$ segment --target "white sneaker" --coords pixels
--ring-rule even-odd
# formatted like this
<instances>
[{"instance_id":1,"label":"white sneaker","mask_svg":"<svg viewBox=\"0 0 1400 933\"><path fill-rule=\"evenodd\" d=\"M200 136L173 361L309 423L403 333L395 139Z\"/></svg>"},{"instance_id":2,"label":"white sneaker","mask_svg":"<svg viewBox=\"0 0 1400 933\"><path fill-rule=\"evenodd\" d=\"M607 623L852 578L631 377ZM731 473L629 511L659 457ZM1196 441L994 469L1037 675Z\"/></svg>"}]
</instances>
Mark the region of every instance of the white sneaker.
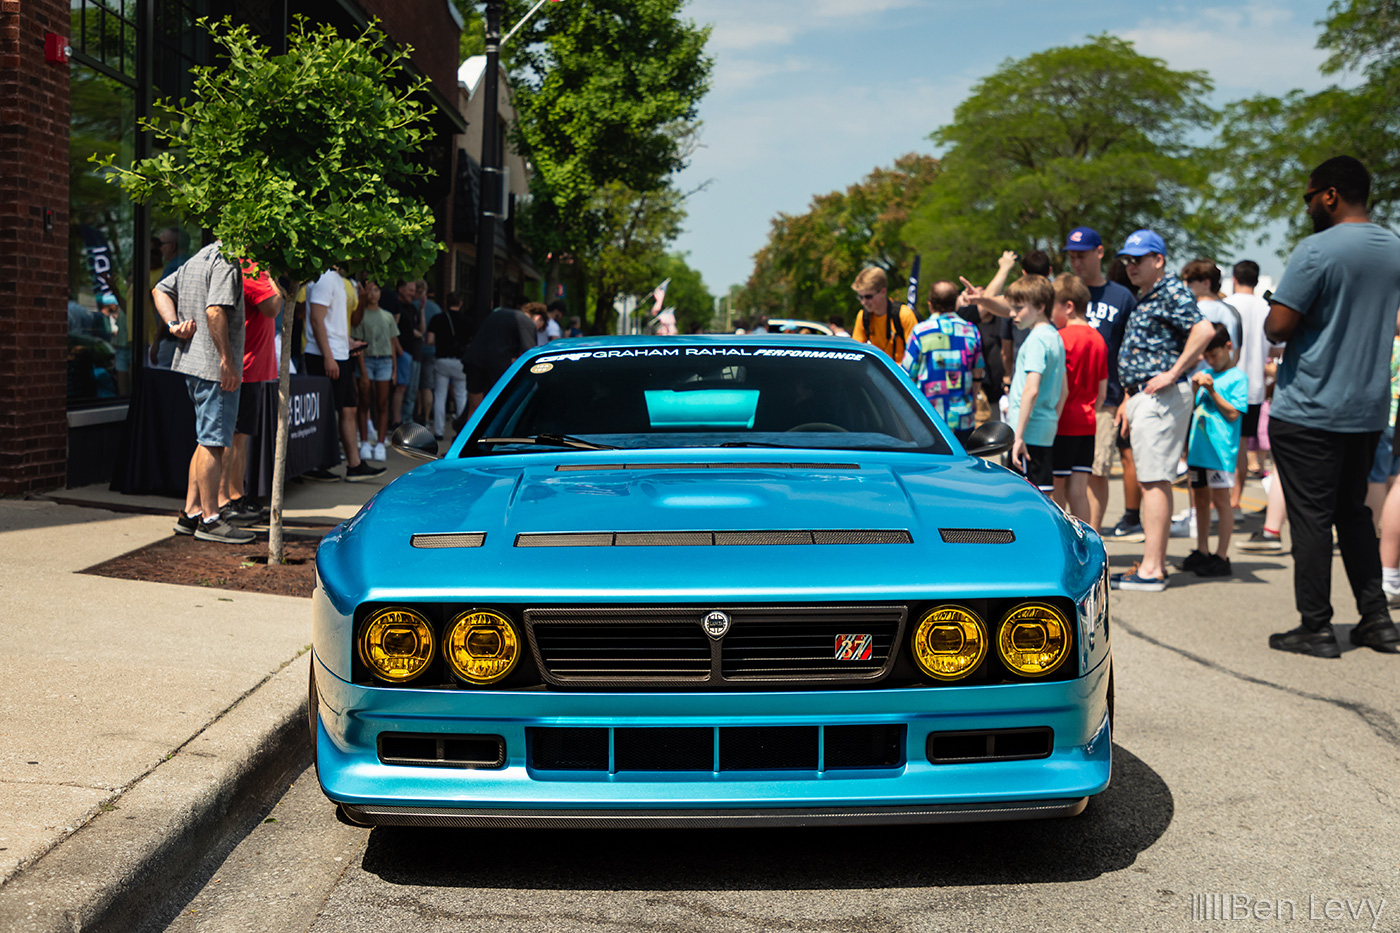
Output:
<instances>
[{"instance_id":1,"label":"white sneaker","mask_svg":"<svg viewBox=\"0 0 1400 933\"><path fill-rule=\"evenodd\" d=\"M382 462L386 460L386 448L384 443L380 442L373 447L373 455L371 459Z\"/></svg>"},{"instance_id":2,"label":"white sneaker","mask_svg":"<svg viewBox=\"0 0 1400 933\"><path fill-rule=\"evenodd\" d=\"M1170 533L1170 537L1177 538L1187 538L1196 536L1196 516L1189 513L1178 520L1174 520L1171 524Z\"/></svg>"},{"instance_id":3,"label":"white sneaker","mask_svg":"<svg viewBox=\"0 0 1400 933\"><path fill-rule=\"evenodd\" d=\"M372 448L370 442L361 442L359 448L359 455L361 460L363 461L372 459Z\"/></svg>"}]
</instances>

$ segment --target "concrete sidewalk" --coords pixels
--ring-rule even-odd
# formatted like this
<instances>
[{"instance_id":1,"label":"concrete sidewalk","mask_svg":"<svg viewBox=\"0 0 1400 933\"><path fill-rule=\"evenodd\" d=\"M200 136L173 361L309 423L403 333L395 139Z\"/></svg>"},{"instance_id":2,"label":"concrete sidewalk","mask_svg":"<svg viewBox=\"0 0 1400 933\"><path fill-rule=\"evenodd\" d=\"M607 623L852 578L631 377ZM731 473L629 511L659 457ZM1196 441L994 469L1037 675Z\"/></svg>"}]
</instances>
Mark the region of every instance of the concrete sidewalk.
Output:
<instances>
[{"instance_id":1,"label":"concrete sidewalk","mask_svg":"<svg viewBox=\"0 0 1400 933\"><path fill-rule=\"evenodd\" d=\"M304 737L310 616L308 599L106 578L76 572L171 535L177 501L158 497L128 497L93 486L54 494L68 501L88 501L97 508L39 500L0 500L0 544L7 557L0 569L0 601L6 608L6 665L0 695L0 930L128 929L165 880L203 852L222 830L226 815L291 766L304 767L309 755ZM288 485L287 521L322 527L348 519L385 483L418 463L391 451L384 478L367 482ZM103 507L157 509L160 515L107 511Z\"/></svg>"}]
</instances>

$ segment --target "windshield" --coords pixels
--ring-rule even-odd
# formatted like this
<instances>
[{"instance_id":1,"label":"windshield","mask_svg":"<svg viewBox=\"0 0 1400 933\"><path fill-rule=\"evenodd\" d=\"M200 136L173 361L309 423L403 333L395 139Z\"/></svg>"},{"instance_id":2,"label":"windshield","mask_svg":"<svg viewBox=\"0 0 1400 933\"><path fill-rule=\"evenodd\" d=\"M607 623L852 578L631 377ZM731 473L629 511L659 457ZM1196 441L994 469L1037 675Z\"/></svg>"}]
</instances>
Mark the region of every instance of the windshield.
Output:
<instances>
[{"instance_id":1,"label":"windshield","mask_svg":"<svg viewBox=\"0 0 1400 933\"><path fill-rule=\"evenodd\" d=\"M817 350L746 343L739 346L624 347L546 354L516 374L482 419L463 449L463 456L556 449L559 436L622 449L677 447L765 446L816 449L915 451L948 454L951 450L911 394L911 387L864 351Z\"/></svg>"}]
</instances>

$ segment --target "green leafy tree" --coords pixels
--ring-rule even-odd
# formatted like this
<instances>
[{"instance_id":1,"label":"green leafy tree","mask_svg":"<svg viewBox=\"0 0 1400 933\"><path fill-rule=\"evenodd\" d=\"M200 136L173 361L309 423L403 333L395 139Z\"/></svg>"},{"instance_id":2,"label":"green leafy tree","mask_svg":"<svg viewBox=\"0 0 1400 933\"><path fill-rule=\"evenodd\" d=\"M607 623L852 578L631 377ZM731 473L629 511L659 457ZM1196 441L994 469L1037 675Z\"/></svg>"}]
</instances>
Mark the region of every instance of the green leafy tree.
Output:
<instances>
[{"instance_id":1,"label":"green leafy tree","mask_svg":"<svg viewBox=\"0 0 1400 933\"><path fill-rule=\"evenodd\" d=\"M945 150L942 175L918 208L904 234L939 275L990 273L1003 248L1045 249L1058 264L1067 233L1081 223L1093 226L1111 239L1148 226L1164 235L1174 252L1198 251L1211 256L1227 242L1226 227L1215 212L1201 209L1210 194L1208 169L1189 140L1212 125L1216 115L1204 102L1213 85L1204 72L1170 70L1163 61L1139 54L1130 42L1102 34L1079 46L1054 48L1005 63L978 84L955 111L953 121L931 135Z\"/></svg>"},{"instance_id":2,"label":"green leafy tree","mask_svg":"<svg viewBox=\"0 0 1400 933\"><path fill-rule=\"evenodd\" d=\"M898 158L891 168L878 168L849 188L815 197L808 211L800 215L779 214L773 221L768 241L755 257L755 269L739 299L743 314L825 321L833 314L853 319L857 307L849 285L863 267L876 264L888 272L891 297L902 295L915 251L902 234L918 202L940 176L940 163L930 156L911 153Z\"/></svg>"},{"instance_id":3,"label":"green leafy tree","mask_svg":"<svg viewBox=\"0 0 1400 933\"><path fill-rule=\"evenodd\" d=\"M620 295L636 295L648 292L661 280L656 277L665 256L666 246L679 235L684 214L682 195L669 185L649 192L637 192L616 181L605 186L590 199L588 209L599 218L604 236L592 239L574 253L586 284L593 313L593 332L599 333L614 316L614 303Z\"/></svg>"},{"instance_id":4,"label":"green leafy tree","mask_svg":"<svg viewBox=\"0 0 1400 933\"><path fill-rule=\"evenodd\" d=\"M223 66L194 69L194 100L163 103L172 119L144 124L168 149L125 170L115 165L110 155L97 160L135 201L164 200L185 220L213 230L228 257L253 261L270 274L305 283L335 265L350 267L382 282L425 271L441 248L432 235L433 217L428 207L401 192L424 170L416 161L427 132L427 109L414 98L425 82L401 79L407 50L388 50L383 33L372 27L357 37L340 37L330 26L312 26L298 19L285 55L272 55L247 28L200 21L227 55ZM279 413L269 562L282 563L281 506L285 472L291 313L284 314Z\"/></svg>"},{"instance_id":5,"label":"green leafy tree","mask_svg":"<svg viewBox=\"0 0 1400 933\"><path fill-rule=\"evenodd\" d=\"M705 284L701 273L688 264L685 254L673 252L661 255L655 262L649 278L653 285L670 278L665 300L666 305L675 307L676 322L681 333L687 333L696 325L703 330L709 328L714 312L714 298Z\"/></svg>"},{"instance_id":6,"label":"green leafy tree","mask_svg":"<svg viewBox=\"0 0 1400 933\"><path fill-rule=\"evenodd\" d=\"M1373 173L1371 216L1381 224L1400 221L1400 2L1396 0L1354 0L1332 3L1317 45L1330 53L1321 72L1332 77L1353 71L1363 78L1357 86L1346 88L1334 85L1312 95L1296 89L1280 98L1261 95L1230 104L1225 111L1225 128L1214 154L1221 173L1223 216L1240 225L1259 226L1272 221L1289 221L1292 242L1312 231L1297 199L1310 170L1333 155L1350 154L1361 160Z\"/></svg>"}]
</instances>

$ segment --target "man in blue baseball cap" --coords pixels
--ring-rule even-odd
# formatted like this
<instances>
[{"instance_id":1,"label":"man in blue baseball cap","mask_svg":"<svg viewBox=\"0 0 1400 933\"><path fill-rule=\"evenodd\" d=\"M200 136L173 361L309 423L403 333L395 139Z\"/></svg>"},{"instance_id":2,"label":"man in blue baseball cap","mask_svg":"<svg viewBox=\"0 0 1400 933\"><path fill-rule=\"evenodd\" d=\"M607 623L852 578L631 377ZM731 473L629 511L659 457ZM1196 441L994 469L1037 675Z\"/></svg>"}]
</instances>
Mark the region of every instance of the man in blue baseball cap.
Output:
<instances>
[{"instance_id":1,"label":"man in blue baseball cap","mask_svg":"<svg viewBox=\"0 0 1400 933\"><path fill-rule=\"evenodd\" d=\"M1119 354L1119 376L1126 398L1116 417L1128 439L1142 492L1141 521L1145 538L1143 558L1133 570L1113 576L1111 583L1117 589L1158 592L1166 588L1165 556L1170 531L1172 504L1171 484L1184 446L1192 408L1192 390L1187 380L1192 367L1214 335L1214 326L1202 316L1194 295L1177 274L1166 271L1166 245L1160 235L1144 228L1131 234L1117 254L1125 260L1128 277L1139 293L1138 303L1127 324Z\"/></svg>"},{"instance_id":2,"label":"man in blue baseball cap","mask_svg":"<svg viewBox=\"0 0 1400 933\"><path fill-rule=\"evenodd\" d=\"M1118 375L1118 357L1127 322L1137 303L1130 290L1121 285L1107 280L1103 271L1104 247L1100 235L1093 228L1081 226L1069 232L1064 248L1071 271L1082 280L1089 290L1090 300L1085 310L1086 317L1104 339L1108 353L1108 383L1106 396L1096 413L1095 454L1089 482L1090 522L1097 530L1102 523L1107 504L1109 479L1117 443L1116 414L1124 395ZM1126 513L1121 521L1106 533L1117 540L1141 540L1140 503L1130 449L1123 449L1122 454Z\"/></svg>"}]
</instances>

